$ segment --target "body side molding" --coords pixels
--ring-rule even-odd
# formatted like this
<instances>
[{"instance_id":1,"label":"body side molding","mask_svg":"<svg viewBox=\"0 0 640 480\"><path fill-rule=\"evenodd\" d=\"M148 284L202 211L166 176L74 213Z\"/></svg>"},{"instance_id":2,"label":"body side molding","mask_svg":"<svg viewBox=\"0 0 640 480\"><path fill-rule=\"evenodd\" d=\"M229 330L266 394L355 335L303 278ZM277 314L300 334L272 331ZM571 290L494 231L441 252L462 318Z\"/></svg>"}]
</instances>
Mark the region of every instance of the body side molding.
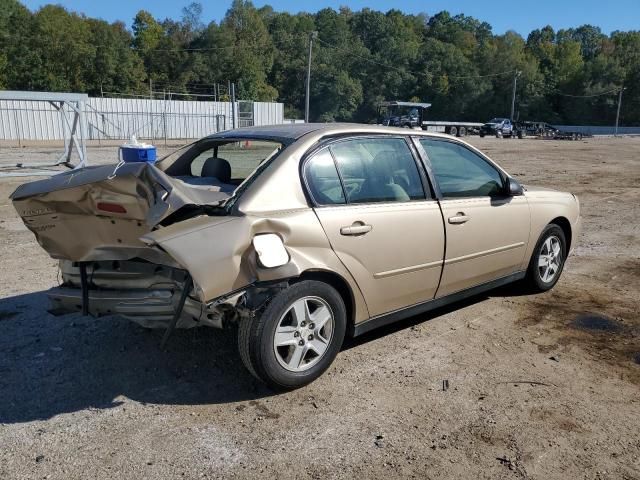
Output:
<instances>
[{"instance_id":1,"label":"body side molding","mask_svg":"<svg viewBox=\"0 0 640 480\"><path fill-rule=\"evenodd\" d=\"M358 336L380 327L423 313L439 308L464 299L493 289L522 279L526 276L526 271L520 271L461 291L442 297L434 299L418 304L371 318L352 327L352 336Z\"/></svg>"}]
</instances>

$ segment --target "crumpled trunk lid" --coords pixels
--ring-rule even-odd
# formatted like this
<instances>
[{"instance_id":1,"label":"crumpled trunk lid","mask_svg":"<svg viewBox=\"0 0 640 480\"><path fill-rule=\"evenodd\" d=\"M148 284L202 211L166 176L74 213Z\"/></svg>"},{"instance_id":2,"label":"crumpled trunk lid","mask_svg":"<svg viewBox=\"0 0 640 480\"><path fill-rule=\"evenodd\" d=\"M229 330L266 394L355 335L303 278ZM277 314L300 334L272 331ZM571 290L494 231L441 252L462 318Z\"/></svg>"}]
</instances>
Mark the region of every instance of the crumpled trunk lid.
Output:
<instances>
[{"instance_id":1,"label":"crumpled trunk lid","mask_svg":"<svg viewBox=\"0 0 640 480\"><path fill-rule=\"evenodd\" d=\"M139 240L141 236L174 218L180 218L177 212L192 209L214 207L229 198L228 194L189 186L167 175L159 169L148 163L125 163L118 166L112 165L85 168L71 171L45 179L21 185L11 196L14 206L26 225L34 234L40 245L54 258L76 261L123 260L138 257L154 260L149 247Z\"/></svg>"}]
</instances>

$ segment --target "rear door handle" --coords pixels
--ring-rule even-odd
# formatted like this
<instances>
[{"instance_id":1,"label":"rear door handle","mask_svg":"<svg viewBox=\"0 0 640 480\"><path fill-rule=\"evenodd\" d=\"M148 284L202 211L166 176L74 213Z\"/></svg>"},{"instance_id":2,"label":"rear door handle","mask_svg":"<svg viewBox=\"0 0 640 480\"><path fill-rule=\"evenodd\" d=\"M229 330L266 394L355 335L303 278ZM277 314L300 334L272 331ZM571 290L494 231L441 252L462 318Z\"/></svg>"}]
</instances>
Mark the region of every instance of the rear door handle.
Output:
<instances>
[{"instance_id":1,"label":"rear door handle","mask_svg":"<svg viewBox=\"0 0 640 480\"><path fill-rule=\"evenodd\" d=\"M361 222L355 222L350 226L344 226L340 228L341 235L350 236L364 235L372 230L372 226Z\"/></svg>"},{"instance_id":2,"label":"rear door handle","mask_svg":"<svg viewBox=\"0 0 640 480\"><path fill-rule=\"evenodd\" d=\"M456 215L448 218L448 222L451 224L462 224L467 222L470 218L462 212L458 212Z\"/></svg>"}]
</instances>

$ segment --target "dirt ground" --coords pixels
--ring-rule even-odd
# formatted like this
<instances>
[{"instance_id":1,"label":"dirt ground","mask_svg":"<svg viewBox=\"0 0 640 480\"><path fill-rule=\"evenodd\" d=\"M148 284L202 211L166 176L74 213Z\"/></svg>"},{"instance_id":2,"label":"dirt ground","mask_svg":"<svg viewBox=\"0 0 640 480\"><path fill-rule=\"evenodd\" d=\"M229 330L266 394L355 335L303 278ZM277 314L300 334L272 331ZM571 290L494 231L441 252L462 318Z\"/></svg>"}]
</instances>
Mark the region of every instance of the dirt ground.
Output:
<instances>
[{"instance_id":1,"label":"dirt ground","mask_svg":"<svg viewBox=\"0 0 640 480\"><path fill-rule=\"evenodd\" d=\"M33 478L420 478L640 479L640 138L597 138L576 142L474 138L470 139L524 183L574 191L581 200L585 229L557 287L544 295L521 295L517 289L505 288L452 307L405 321L347 342L331 369L312 386L278 395L254 381L241 365L232 333L201 329L175 333L165 353L158 348L162 332L146 330L117 317L48 316L44 291L57 283L56 263L42 251L17 216L7 197L23 179L0 179L0 479ZM0 164L51 158L51 148L0 148ZM89 148L89 160L116 158L115 147Z\"/></svg>"}]
</instances>

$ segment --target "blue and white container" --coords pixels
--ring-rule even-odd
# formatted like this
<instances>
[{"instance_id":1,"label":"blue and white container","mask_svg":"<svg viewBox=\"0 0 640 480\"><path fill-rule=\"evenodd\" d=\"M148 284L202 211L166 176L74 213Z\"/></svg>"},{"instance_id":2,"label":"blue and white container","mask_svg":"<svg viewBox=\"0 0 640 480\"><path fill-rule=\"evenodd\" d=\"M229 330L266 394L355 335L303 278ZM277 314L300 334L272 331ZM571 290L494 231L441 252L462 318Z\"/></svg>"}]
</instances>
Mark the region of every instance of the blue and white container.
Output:
<instances>
[{"instance_id":1,"label":"blue and white container","mask_svg":"<svg viewBox=\"0 0 640 480\"><path fill-rule=\"evenodd\" d=\"M129 162L145 162L154 163L156 160L156 147L152 145L138 142L134 134L131 138L130 142L119 147L119 155L120 161Z\"/></svg>"}]
</instances>

